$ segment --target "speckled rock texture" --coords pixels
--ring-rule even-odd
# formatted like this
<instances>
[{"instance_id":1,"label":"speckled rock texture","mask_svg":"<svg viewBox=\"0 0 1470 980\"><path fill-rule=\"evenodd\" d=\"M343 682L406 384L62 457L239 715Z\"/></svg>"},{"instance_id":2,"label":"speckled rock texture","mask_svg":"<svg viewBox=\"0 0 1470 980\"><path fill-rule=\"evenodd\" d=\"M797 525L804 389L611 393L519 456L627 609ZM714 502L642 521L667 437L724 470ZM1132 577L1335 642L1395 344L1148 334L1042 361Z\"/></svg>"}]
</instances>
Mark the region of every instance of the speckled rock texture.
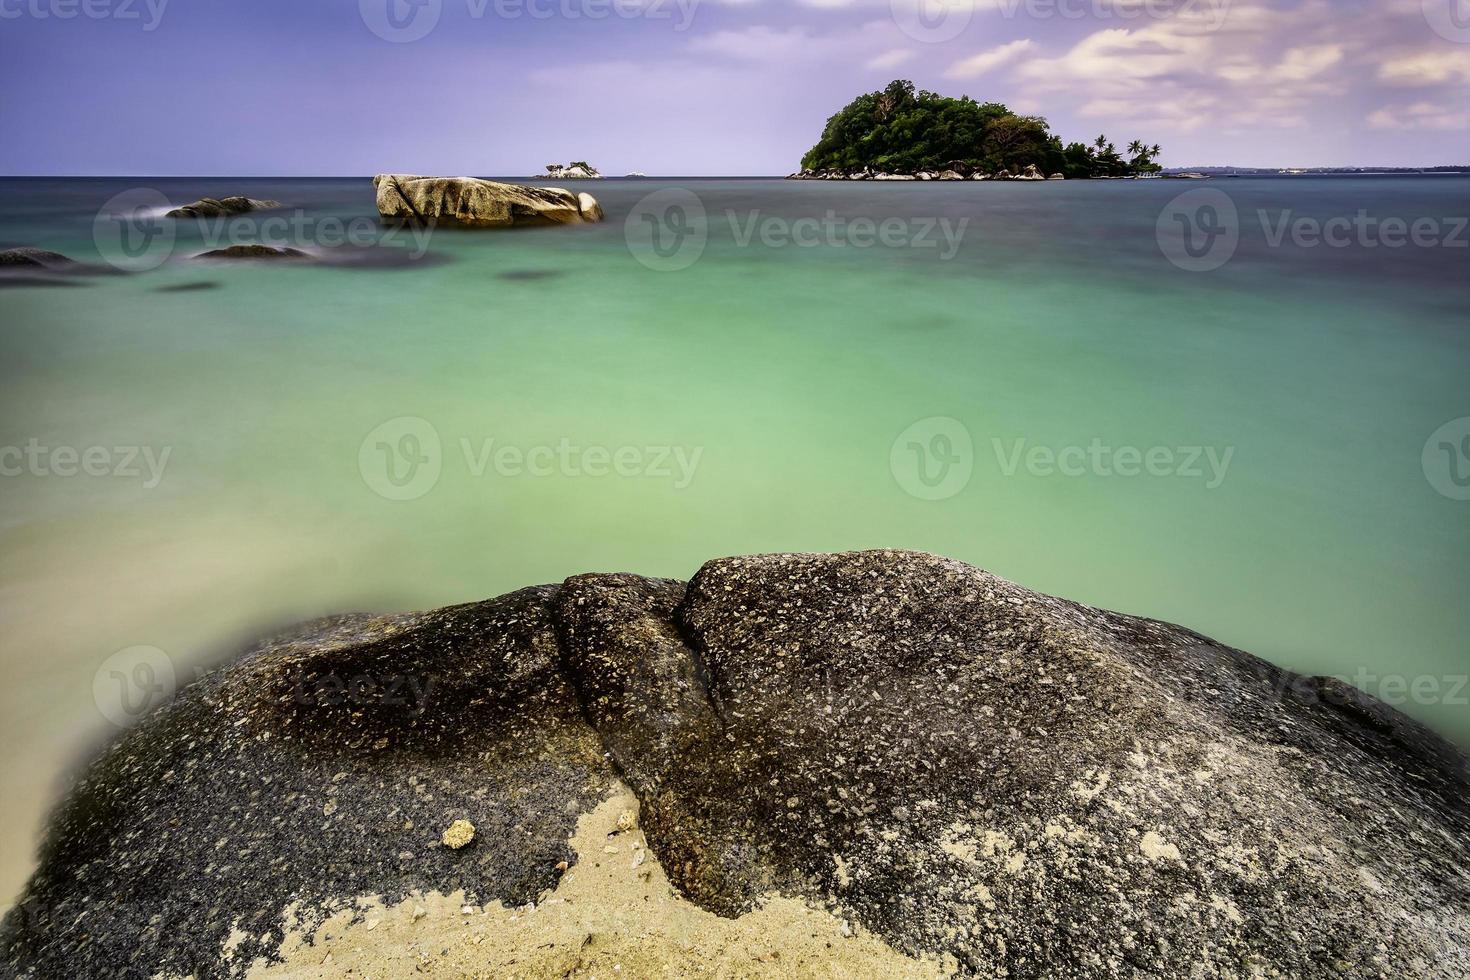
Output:
<instances>
[{"instance_id":1,"label":"speckled rock texture","mask_svg":"<svg viewBox=\"0 0 1470 980\"><path fill-rule=\"evenodd\" d=\"M54 820L36 876L4 927L3 958L21 976L223 975L278 946L287 905L306 918L337 901L464 888L479 901L529 902L555 882L574 823L621 779L640 797L642 831L677 889L706 909L738 916L774 889L828 906L907 953L937 957L961 974L1008 977L1464 977L1470 974L1470 782L1464 753L1384 705L1331 681L1299 677L1183 629L1039 595L958 562L911 552L730 558L709 563L688 583L598 574L424 615L333 620L263 645L188 689L97 759ZM444 829L460 818L475 825L474 841L457 851L438 843ZM328 678L379 677L376 687L342 695ZM392 677L408 677L420 695L387 695ZM219 952L234 934L238 955L224 962Z\"/></svg>"},{"instance_id":2,"label":"speckled rock texture","mask_svg":"<svg viewBox=\"0 0 1470 980\"><path fill-rule=\"evenodd\" d=\"M603 211L591 195L574 193L561 188L513 184L468 177L433 177L399 174L380 174L374 178L377 205L381 218L389 223L417 225L454 225L477 228L503 228L525 226L549 226L602 221Z\"/></svg>"}]
</instances>

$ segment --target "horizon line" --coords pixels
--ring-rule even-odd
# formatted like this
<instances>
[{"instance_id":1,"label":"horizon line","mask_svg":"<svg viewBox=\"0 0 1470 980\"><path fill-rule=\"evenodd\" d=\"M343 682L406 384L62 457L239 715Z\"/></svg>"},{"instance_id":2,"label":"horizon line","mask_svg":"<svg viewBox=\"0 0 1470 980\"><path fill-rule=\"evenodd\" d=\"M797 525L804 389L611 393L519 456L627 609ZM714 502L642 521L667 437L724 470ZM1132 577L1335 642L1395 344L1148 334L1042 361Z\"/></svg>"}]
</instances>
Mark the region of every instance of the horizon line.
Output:
<instances>
[{"instance_id":1,"label":"horizon line","mask_svg":"<svg viewBox=\"0 0 1470 980\"><path fill-rule=\"evenodd\" d=\"M39 173L0 174L0 180L47 179L230 179L253 180L278 179L371 179L379 174L397 171L380 171L370 174L272 173ZM1354 170L1379 173L1432 171L1470 173L1470 163L1461 164L1403 165L1372 165L1352 164L1297 167L1255 166L1219 164L1203 164L1162 168L1161 173L1219 170L1255 171L1284 174L1299 172ZM662 174L650 173L637 176L618 174L604 175L598 178L563 178L581 180L662 179L785 179L786 173L752 174ZM539 174L439 174L434 176L460 176L490 178L513 178L519 180L555 180L559 178Z\"/></svg>"}]
</instances>

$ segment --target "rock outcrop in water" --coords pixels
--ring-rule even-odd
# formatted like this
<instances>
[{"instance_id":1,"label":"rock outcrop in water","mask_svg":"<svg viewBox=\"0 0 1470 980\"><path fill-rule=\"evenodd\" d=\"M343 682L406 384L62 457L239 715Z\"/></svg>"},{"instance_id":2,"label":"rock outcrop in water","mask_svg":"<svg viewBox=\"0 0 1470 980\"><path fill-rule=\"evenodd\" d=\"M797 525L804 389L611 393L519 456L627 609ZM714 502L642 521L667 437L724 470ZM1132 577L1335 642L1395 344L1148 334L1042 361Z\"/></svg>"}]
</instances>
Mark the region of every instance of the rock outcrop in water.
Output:
<instances>
[{"instance_id":1,"label":"rock outcrop in water","mask_svg":"<svg viewBox=\"0 0 1470 980\"><path fill-rule=\"evenodd\" d=\"M292 247L257 244L242 244L216 249L196 255L196 259L235 261L297 259L308 259L312 257L306 252Z\"/></svg>"},{"instance_id":2,"label":"rock outcrop in water","mask_svg":"<svg viewBox=\"0 0 1470 980\"><path fill-rule=\"evenodd\" d=\"M239 196L232 196L220 199L206 198L168 211L165 216L176 218L229 217L261 210L277 209L282 206L279 202L268 200L257 200Z\"/></svg>"},{"instance_id":3,"label":"rock outcrop in water","mask_svg":"<svg viewBox=\"0 0 1470 980\"><path fill-rule=\"evenodd\" d=\"M117 270L102 266L79 262L61 253L34 247L20 247L0 250L0 288L15 286L58 286L75 285L81 277L115 274Z\"/></svg>"},{"instance_id":4,"label":"rock outcrop in water","mask_svg":"<svg viewBox=\"0 0 1470 980\"><path fill-rule=\"evenodd\" d=\"M575 224L602 220L602 211L590 194L573 194L565 189L528 186L464 177L427 177L383 173L374 178L378 209L383 219L396 223L429 225L446 224L470 227L501 227Z\"/></svg>"},{"instance_id":5,"label":"rock outcrop in water","mask_svg":"<svg viewBox=\"0 0 1470 980\"><path fill-rule=\"evenodd\" d=\"M78 263L61 253L32 247L21 247L0 251L0 268L12 269L16 268L27 269L37 269L58 271L74 268Z\"/></svg>"},{"instance_id":6,"label":"rock outcrop in water","mask_svg":"<svg viewBox=\"0 0 1470 980\"><path fill-rule=\"evenodd\" d=\"M961 563L916 553L740 557L710 562L689 582L593 574L483 602L421 614L330 619L267 642L195 683L96 759L54 818L33 881L3 927L2 960L21 976L228 975L276 952L290 921L316 921L337 904L373 894L390 903L434 890L520 906L552 890L575 855L567 844L578 819L624 784L636 794L649 850L684 897L725 917L746 914L773 891L828 908L905 954L959 973L1017 978L1118 976L1463 977L1470 973L1470 785L1465 754L1385 705L1329 679L1299 677L1181 628L1039 595ZM453 850L440 837L462 819L474 827L473 840Z\"/></svg>"},{"instance_id":7,"label":"rock outcrop in water","mask_svg":"<svg viewBox=\"0 0 1470 980\"><path fill-rule=\"evenodd\" d=\"M603 175L594 167L583 161L575 161L566 167L559 163L546 165L546 179L603 179Z\"/></svg>"}]
</instances>

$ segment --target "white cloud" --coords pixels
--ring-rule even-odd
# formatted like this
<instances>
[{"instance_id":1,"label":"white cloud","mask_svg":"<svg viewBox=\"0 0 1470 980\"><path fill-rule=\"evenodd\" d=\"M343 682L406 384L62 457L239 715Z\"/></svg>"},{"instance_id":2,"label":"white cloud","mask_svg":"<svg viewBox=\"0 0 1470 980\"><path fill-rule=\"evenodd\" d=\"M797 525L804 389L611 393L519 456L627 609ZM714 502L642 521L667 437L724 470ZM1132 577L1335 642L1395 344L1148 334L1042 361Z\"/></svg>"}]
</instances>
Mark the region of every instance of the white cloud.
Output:
<instances>
[{"instance_id":1,"label":"white cloud","mask_svg":"<svg viewBox=\"0 0 1470 980\"><path fill-rule=\"evenodd\" d=\"M1377 11L1354 20L1336 16L1326 0L1305 0L1294 8L1278 8L1266 0L1235 0L1223 21L1209 6L1182 6L1175 15L1096 30L1056 56L1033 58L1017 66L1013 76L1032 94L1054 100L1085 93L1080 116L1104 120L1108 125L1139 125L1166 132L1238 126L1252 131L1309 124L1327 98L1342 98L1373 69L1364 59L1380 38L1394 35ZM1393 29L1412 30L1398 20Z\"/></svg>"},{"instance_id":2,"label":"white cloud","mask_svg":"<svg viewBox=\"0 0 1470 980\"><path fill-rule=\"evenodd\" d=\"M875 70L885 70L895 68L916 56L916 52L910 49L894 49L875 56L866 63L865 67Z\"/></svg>"},{"instance_id":3,"label":"white cloud","mask_svg":"<svg viewBox=\"0 0 1470 980\"><path fill-rule=\"evenodd\" d=\"M789 61L822 42L815 39L803 28L777 29L765 26L755 26L739 30L723 30L693 38L690 43L691 49L698 52L717 53L744 60L761 61Z\"/></svg>"},{"instance_id":4,"label":"white cloud","mask_svg":"<svg viewBox=\"0 0 1470 980\"><path fill-rule=\"evenodd\" d=\"M1303 81L1319 75L1329 68L1341 62L1343 55L1343 47L1337 44L1325 44L1321 45L1297 47L1285 52L1281 60L1268 74L1273 81Z\"/></svg>"},{"instance_id":5,"label":"white cloud","mask_svg":"<svg viewBox=\"0 0 1470 980\"><path fill-rule=\"evenodd\" d=\"M1421 86L1470 81L1470 50L1455 50L1436 48L1388 59L1380 64L1378 74L1380 79L1395 85Z\"/></svg>"},{"instance_id":6,"label":"white cloud","mask_svg":"<svg viewBox=\"0 0 1470 980\"><path fill-rule=\"evenodd\" d=\"M874 20L848 29L824 33L814 32L805 27L778 28L762 25L722 30L690 38L689 49L697 54L714 54L744 61L780 65L808 64L826 60L840 60L852 63L867 63L869 67L891 67L907 59L909 52L900 52L896 46L906 40L891 21Z\"/></svg>"},{"instance_id":7,"label":"white cloud","mask_svg":"<svg viewBox=\"0 0 1470 980\"><path fill-rule=\"evenodd\" d=\"M1378 109L1368 116L1368 124L1374 128L1408 130L1453 130L1470 128L1470 112L1462 109L1452 109L1431 102L1418 102L1404 107L1386 107Z\"/></svg>"},{"instance_id":8,"label":"white cloud","mask_svg":"<svg viewBox=\"0 0 1470 980\"><path fill-rule=\"evenodd\" d=\"M963 79L975 77L1015 61L1023 55L1035 49L1035 42L1030 39L1020 39L991 49L953 64L945 73L947 78Z\"/></svg>"}]
</instances>

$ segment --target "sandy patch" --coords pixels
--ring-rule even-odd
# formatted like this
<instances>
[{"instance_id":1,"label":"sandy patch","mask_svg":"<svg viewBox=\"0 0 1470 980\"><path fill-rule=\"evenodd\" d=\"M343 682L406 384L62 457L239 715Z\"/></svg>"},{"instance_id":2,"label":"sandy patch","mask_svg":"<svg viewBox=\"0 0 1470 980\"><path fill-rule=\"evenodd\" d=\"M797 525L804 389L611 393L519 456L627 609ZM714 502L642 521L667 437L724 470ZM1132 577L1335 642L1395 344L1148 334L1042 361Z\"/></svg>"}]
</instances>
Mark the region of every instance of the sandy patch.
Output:
<instances>
[{"instance_id":1,"label":"sandy patch","mask_svg":"<svg viewBox=\"0 0 1470 980\"><path fill-rule=\"evenodd\" d=\"M284 964L254 963L248 976L265 980L353 976L380 978L420 976L519 978L602 977L606 978L691 977L933 978L946 974L936 962L905 957L875 937L799 900L771 895L758 910L734 920L719 918L676 895L636 825L637 799L624 789L581 818L572 844L580 860L534 908L506 909L497 903L483 907L463 905L462 894L418 896L388 908L371 899L358 902L365 918L353 924L351 911L328 920L310 936L291 934L282 948Z\"/></svg>"}]
</instances>

